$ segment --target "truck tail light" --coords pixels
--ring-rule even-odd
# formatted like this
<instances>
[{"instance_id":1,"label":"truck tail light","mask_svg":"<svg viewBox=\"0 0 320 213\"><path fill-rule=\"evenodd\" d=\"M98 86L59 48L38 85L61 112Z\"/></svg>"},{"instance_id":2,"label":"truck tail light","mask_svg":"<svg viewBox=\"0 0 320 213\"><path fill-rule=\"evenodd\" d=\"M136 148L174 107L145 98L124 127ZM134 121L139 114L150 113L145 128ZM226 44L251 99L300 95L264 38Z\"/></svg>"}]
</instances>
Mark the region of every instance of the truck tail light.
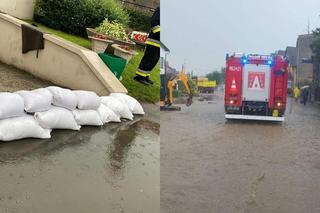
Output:
<instances>
[{"instance_id":1,"label":"truck tail light","mask_svg":"<svg viewBox=\"0 0 320 213\"><path fill-rule=\"evenodd\" d=\"M233 94L229 94L229 100L226 102L230 105L235 105L237 102L237 96Z\"/></svg>"}]
</instances>

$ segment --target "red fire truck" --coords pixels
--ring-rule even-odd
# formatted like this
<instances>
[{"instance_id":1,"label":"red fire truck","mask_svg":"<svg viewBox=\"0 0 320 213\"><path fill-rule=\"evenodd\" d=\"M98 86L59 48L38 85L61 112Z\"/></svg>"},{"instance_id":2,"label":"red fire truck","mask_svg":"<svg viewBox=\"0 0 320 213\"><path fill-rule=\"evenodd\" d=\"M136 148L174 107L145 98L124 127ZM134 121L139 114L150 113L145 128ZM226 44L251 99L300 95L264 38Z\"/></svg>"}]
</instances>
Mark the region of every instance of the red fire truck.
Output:
<instances>
[{"instance_id":1,"label":"red fire truck","mask_svg":"<svg viewBox=\"0 0 320 213\"><path fill-rule=\"evenodd\" d=\"M225 96L225 103L226 119L240 119L259 120L280 121L284 121L284 116L286 107L287 99L288 64L287 60L283 56L277 55L256 55L234 54L230 56L227 54L226 61Z\"/></svg>"}]
</instances>

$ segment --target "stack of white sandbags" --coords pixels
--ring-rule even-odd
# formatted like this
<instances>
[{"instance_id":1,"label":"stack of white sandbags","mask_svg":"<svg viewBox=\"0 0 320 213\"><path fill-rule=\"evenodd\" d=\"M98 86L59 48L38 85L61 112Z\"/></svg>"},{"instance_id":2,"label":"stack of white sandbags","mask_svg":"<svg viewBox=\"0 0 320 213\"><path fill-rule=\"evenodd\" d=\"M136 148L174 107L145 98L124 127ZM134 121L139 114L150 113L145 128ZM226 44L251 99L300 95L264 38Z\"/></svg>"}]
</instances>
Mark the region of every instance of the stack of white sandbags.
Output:
<instances>
[{"instance_id":1,"label":"stack of white sandbags","mask_svg":"<svg viewBox=\"0 0 320 213\"><path fill-rule=\"evenodd\" d=\"M73 115L73 110L75 110L77 105L77 98L71 90L58 87L49 87L45 89L47 89L52 96L52 105L49 110L36 112L34 116L38 122L43 128L54 129L63 129L76 130L80 130L81 126L77 124L77 123Z\"/></svg>"},{"instance_id":2,"label":"stack of white sandbags","mask_svg":"<svg viewBox=\"0 0 320 213\"><path fill-rule=\"evenodd\" d=\"M74 91L59 87L54 86L30 91L19 91L15 93L0 93L0 141L8 141L31 137L34 138L50 138L51 129L59 129L80 130L81 126L85 125L96 126L101 126L107 123L114 122L121 122L121 119L133 120L134 114L140 115L144 115L144 110L138 101L128 95L119 93L114 93L109 96L100 97L94 92L78 90Z\"/></svg>"},{"instance_id":3,"label":"stack of white sandbags","mask_svg":"<svg viewBox=\"0 0 320 213\"><path fill-rule=\"evenodd\" d=\"M0 93L0 141L8 141L26 138L37 138L46 139L51 137L50 132L51 134L51 129L45 129L40 126L34 118L33 116L26 114L24 110L25 106L24 99L20 95L13 93Z\"/></svg>"},{"instance_id":4,"label":"stack of white sandbags","mask_svg":"<svg viewBox=\"0 0 320 213\"><path fill-rule=\"evenodd\" d=\"M104 105L112 110L118 117L130 120L133 120L133 116L134 117L129 108L126 104L119 99L112 96L103 96L102 98L101 96L101 101Z\"/></svg>"},{"instance_id":5,"label":"stack of white sandbags","mask_svg":"<svg viewBox=\"0 0 320 213\"><path fill-rule=\"evenodd\" d=\"M112 93L111 96L123 102L129 109L132 114L137 115L144 115L145 113L143 108L139 102L135 99L130 96L127 95L122 93Z\"/></svg>"},{"instance_id":6,"label":"stack of white sandbags","mask_svg":"<svg viewBox=\"0 0 320 213\"><path fill-rule=\"evenodd\" d=\"M77 107L73 112L73 114L76 120L79 125L102 126L104 124L103 123L100 116L98 112L98 109L101 103L101 102L97 94L93 92L77 90L78 91L73 91L77 99Z\"/></svg>"}]
</instances>

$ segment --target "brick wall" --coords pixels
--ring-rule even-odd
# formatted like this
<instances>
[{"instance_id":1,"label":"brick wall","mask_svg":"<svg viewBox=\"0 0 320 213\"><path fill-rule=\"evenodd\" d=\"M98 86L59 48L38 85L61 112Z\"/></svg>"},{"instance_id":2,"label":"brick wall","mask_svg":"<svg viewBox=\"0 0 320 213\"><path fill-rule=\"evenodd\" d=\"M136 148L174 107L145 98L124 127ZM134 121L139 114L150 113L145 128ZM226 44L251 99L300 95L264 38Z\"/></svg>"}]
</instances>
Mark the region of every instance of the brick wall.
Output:
<instances>
[{"instance_id":1,"label":"brick wall","mask_svg":"<svg viewBox=\"0 0 320 213\"><path fill-rule=\"evenodd\" d=\"M121 2L126 6L132 8L133 8L147 12L151 12L149 8L154 8L158 7L160 4L160 0L118 0ZM148 8L144 8L142 7L133 5L133 4L143 5L143 6L148 7ZM134 3L132 4L129 3Z\"/></svg>"}]
</instances>

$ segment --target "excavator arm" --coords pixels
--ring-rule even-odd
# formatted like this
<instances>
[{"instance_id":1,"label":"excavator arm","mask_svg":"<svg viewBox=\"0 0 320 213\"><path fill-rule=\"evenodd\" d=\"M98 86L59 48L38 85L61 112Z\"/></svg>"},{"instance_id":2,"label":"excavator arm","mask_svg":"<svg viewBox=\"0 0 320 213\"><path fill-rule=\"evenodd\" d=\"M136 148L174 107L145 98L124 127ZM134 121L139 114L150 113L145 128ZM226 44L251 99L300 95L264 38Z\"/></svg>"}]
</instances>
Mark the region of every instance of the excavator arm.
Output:
<instances>
[{"instance_id":1,"label":"excavator arm","mask_svg":"<svg viewBox=\"0 0 320 213\"><path fill-rule=\"evenodd\" d=\"M187 76L184 72L180 72L179 75L179 77L183 84L186 92L188 95L189 96L186 103L187 106L189 106L194 102L192 101L193 95L191 89L191 87L189 83L189 80Z\"/></svg>"},{"instance_id":2,"label":"excavator arm","mask_svg":"<svg viewBox=\"0 0 320 213\"><path fill-rule=\"evenodd\" d=\"M185 92L188 94L188 98L186 104L188 106L190 106L193 102L192 100L193 96L189 82L189 80L187 76L184 72L180 72L176 79L175 79L168 81L167 86L168 92L167 97L168 95L168 104L171 105L173 104L173 91L177 84L177 80L181 80L182 83L184 87Z\"/></svg>"}]
</instances>

